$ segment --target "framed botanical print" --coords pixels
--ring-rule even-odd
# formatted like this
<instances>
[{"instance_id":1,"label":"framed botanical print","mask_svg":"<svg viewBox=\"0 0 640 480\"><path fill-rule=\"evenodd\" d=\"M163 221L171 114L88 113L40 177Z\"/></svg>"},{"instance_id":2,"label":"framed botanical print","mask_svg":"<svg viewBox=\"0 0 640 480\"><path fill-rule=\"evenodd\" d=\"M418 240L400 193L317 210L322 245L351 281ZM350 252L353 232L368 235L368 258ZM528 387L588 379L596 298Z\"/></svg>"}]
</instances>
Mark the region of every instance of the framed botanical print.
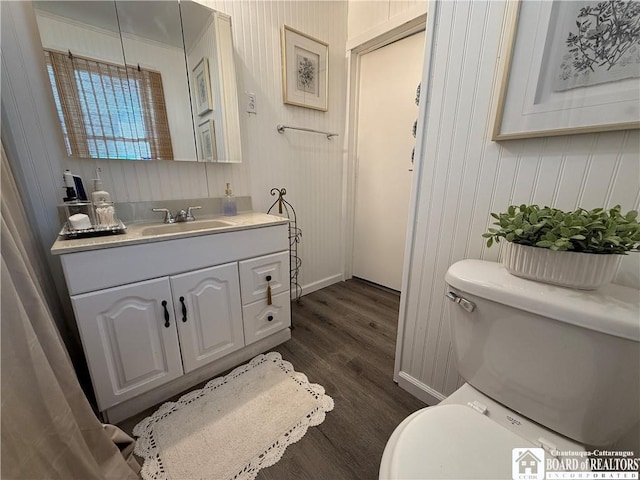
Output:
<instances>
[{"instance_id":1,"label":"framed botanical print","mask_svg":"<svg viewBox=\"0 0 640 480\"><path fill-rule=\"evenodd\" d=\"M505 50L501 54L503 68L492 140L501 140L640 128L640 2L633 0L622 0L613 2L552 0L509 2L507 8L509 30L506 34Z\"/></svg>"},{"instance_id":2,"label":"framed botanical print","mask_svg":"<svg viewBox=\"0 0 640 480\"><path fill-rule=\"evenodd\" d=\"M328 44L287 26L283 26L281 39L282 59L283 103L324 111L328 110Z\"/></svg>"},{"instance_id":3,"label":"framed botanical print","mask_svg":"<svg viewBox=\"0 0 640 480\"><path fill-rule=\"evenodd\" d=\"M196 110L199 116L213 110L212 100L210 79L208 59L204 56L193 70L193 79L195 91Z\"/></svg>"},{"instance_id":4,"label":"framed botanical print","mask_svg":"<svg viewBox=\"0 0 640 480\"><path fill-rule=\"evenodd\" d=\"M215 130L215 124L213 120L208 120L200 124L198 129L199 133L199 143L200 147L199 156L199 161L204 162L213 162L217 161L217 148Z\"/></svg>"}]
</instances>

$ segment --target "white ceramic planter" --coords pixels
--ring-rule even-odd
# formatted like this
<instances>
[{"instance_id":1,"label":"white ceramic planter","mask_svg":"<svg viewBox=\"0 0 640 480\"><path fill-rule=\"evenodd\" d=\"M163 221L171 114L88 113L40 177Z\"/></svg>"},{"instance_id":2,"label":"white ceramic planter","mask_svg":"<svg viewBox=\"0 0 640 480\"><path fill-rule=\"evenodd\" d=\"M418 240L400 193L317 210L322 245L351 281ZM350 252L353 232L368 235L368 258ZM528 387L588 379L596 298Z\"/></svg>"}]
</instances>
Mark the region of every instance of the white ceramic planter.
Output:
<instances>
[{"instance_id":1,"label":"white ceramic planter","mask_svg":"<svg viewBox=\"0 0 640 480\"><path fill-rule=\"evenodd\" d=\"M611 282L617 271L622 256L618 255L581 253L564 251L555 251L544 248L533 247L507 242L502 251L502 261L505 267L511 274L541 282L579 289L592 290Z\"/></svg>"}]
</instances>

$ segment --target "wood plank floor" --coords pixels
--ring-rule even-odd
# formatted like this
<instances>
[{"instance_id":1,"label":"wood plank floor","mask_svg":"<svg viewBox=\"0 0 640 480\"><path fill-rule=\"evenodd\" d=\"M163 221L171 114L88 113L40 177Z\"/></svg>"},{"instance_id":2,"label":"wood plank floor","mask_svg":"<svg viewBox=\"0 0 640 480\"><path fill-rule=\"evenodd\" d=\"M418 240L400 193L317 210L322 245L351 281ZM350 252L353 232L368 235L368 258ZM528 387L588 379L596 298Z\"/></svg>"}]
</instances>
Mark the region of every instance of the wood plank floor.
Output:
<instances>
[{"instance_id":1,"label":"wood plank floor","mask_svg":"<svg viewBox=\"0 0 640 480\"><path fill-rule=\"evenodd\" d=\"M327 287L303 297L300 303L291 305L294 327L291 340L274 349L293 365L296 371L305 373L311 382L322 384L335 402L335 408L318 427L312 427L299 442L288 447L282 459L275 465L262 470L256 480L358 480L377 479L380 460L387 440L394 429L406 416L425 405L396 385L392 380L399 301L399 296L356 279ZM120 426L129 433L135 424L125 420Z\"/></svg>"}]
</instances>

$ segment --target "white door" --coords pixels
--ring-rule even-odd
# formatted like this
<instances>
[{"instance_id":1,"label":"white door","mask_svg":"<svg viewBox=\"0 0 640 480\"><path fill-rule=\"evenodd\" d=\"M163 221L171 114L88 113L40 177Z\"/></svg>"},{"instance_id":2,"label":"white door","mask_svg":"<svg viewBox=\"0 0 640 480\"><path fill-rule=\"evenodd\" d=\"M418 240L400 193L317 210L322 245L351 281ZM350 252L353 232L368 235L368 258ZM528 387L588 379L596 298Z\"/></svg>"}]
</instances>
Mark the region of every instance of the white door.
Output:
<instances>
[{"instance_id":1,"label":"white door","mask_svg":"<svg viewBox=\"0 0 640 480\"><path fill-rule=\"evenodd\" d=\"M183 374L179 345L168 278L156 279L71 297L99 407L101 411L177 378Z\"/></svg>"},{"instance_id":2,"label":"white door","mask_svg":"<svg viewBox=\"0 0 640 480\"><path fill-rule=\"evenodd\" d=\"M174 305L182 351L182 357L185 374L243 347L244 337L237 263L228 264L209 268L170 277Z\"/></svg>"},{"instance_id":3,"label":"white door","mask_svg":"<svg viewBox=\"0 0 640 480\"><path fill-rule=\"evenodd\" d=\"M418 114L418 108L415 102L416 90L421 79L424 49L424 31L361 56L360 72L355 207L354 220L353 275L396 290L400 290L411 185L411 156L415 141L411 131Z\"/></svg>"}]
</instances>

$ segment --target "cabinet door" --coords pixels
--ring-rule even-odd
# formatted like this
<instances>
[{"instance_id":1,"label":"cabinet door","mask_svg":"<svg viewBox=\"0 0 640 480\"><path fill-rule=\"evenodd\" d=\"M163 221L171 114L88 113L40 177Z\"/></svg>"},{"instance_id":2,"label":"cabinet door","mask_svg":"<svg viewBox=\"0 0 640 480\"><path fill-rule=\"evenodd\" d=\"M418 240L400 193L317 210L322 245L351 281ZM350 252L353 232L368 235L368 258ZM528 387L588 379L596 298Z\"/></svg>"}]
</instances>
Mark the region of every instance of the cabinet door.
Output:
<instances>
[{"instance_id":1,"label":"cabinet door","mask_svg":"<svg viewBox=\"0 0 640 480\"><path fill-rule=\"evenodd\" d=\"M183 374L168 277L166 277L71 297L99 407L101 411L179 377Z\"/></svg>"},{"instance_id":2,"label":"cabinet door","mask_svg":"<svg viewBox=\"0 0 640 480\"><path fill-rule=\"evenodd\" d=\"M187 373L226 355L244 346L244 338L237 264L231 263L171 277L171 284L181 346L184 369Z\"/></svg>"},{"instance_id":3,"label":"cabinet door","mask_svg":"<svg viewBox=\"0 0 640 480\"><path fill-rule=\"evenodd\" d=\"M239 266L243 306L253 302L266 299L267 291L267 287L271 286L271 294L274 295L289 290L290 284L289 251L282 252L250 259L239 262Z\"/></svg>"},{"instance_id":4,"label":"cabinet door","mask_svg":"<svg viewBox=\"0 0 640 480\"><path fill-rule=\"evenodd\" d=\"M272 304L268 305L266 301L259 301L243 307L244 324L245 334L245 343L248 345L260 339L268 336L291 325L291 303L289 290L272 297Z\"/></svg>"}]
</instances>

